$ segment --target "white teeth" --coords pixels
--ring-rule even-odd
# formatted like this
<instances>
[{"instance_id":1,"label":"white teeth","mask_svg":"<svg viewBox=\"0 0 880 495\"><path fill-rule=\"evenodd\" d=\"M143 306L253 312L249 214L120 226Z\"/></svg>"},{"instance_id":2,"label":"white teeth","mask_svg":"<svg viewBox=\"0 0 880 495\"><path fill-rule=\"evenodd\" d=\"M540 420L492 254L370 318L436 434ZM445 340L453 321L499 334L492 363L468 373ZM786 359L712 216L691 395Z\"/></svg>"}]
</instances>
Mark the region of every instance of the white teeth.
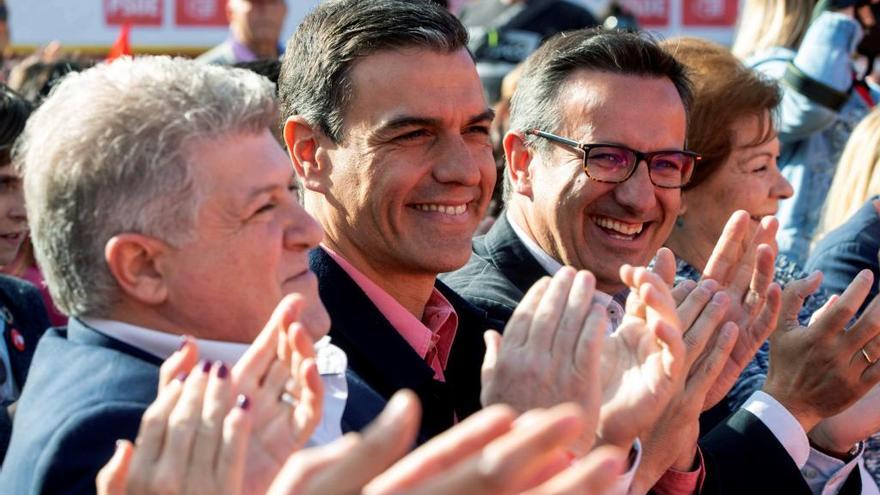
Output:
<instances>
[{"instance_id":1,"label":"white teeth","mask_svg":"<svg viewBox=\"0 0 880 495\"><path fill-rule=\"evenodd\" d=\"M592 220L599 226L619 233L624 235L631 236L635 235L641 232L643 228L644 223L632 224L623 223L606 217L592 217Z\"/></svg>"},{"instance_id":2,"label":"white teeth","mask_svg":"<svg viewBox=\"0 0 880 495\"><path fill-rule=\"evenodd\" d=\"M416 204L415 208L421 211L434 212L438 212L450 215L461 215L467 212L467 204L465 204L454 206L450 206L435 204Z\"/></svg>"}]
</instances>

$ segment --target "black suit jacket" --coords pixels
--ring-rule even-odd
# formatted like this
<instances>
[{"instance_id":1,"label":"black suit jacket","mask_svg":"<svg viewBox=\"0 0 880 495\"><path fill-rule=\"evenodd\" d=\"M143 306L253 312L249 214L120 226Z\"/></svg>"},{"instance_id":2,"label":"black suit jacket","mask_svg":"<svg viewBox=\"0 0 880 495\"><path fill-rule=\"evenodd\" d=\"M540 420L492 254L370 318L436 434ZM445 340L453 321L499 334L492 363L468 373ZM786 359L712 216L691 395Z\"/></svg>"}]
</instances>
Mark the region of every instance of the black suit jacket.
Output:
<instances>
[{"instance_id":1,"label":"black suit jacket","mask_svg":"<svg viewBox=\"0 0 880 495\"><path fill-rule=\"evenodd\" d=\"M440 279L471 303L487 312L490 318L504 322L508 321L517 305L531 286L541 278L549 275L517 237L506 217L506 212L502 212L487 234L473 238L472 253L467 264L457 271L440 275Z\"/></svg>"},{"instance_id":2,"label":"black suit jacket","mask_svg":"<svg viewBox=\"0 0 880 495\"><path fill-rule=\"evenodd\" d=\"M39 289L27 282L10 276L0 275L0 308L7 326L2 344L6 348L11 368L11 375L6 378L14 381L20 390L25 384L33 356L39 340L50 325L47 312ZM12 425L12 419L7 409L3 407L0 411L0 463L2 463L10 440ZM20 339L15 343L13 329Z\"/></svg>"},{"instance_id":3,"label":"black suit jacket","mask_svg":"<svg viewBox=\"0 0 880 495\"><path fill-rule=\"evenodd\" d=\"M810 490L794 462L769 429L756 417L747 411L740 409L699 440L706 463L706 477L703 493L743 494L811 494ZM531 285L548 274L518 238L503 212L488 233L473 240L473 252L467 265L460 270L441 276L442 280L473 304L483 309L492 316L505 322L510 318L514 309ZM856 494L862 492L858 470L854 470L841 493Z\"/></svg>"},{"instance_id":4,"label":"black suit jacket","mask_svg":"<svg viewBox=\"0 0 880 495\"><path fill-rule=\"evenodd\" d=\"M424 441L452 426L456 417L460 420L480 409L480 369L485 351L482 333L492 326L484 313L471 305L442 283L437 282L436 287L449 301L457 313L459 323L445 372L445 383L434 381L433 370L398 333L353 280L323 249L317 248L310 255L310 266L318 277L320 296L331 317L332 324L330 333L333 343L346 351L349 365L347 375L349 394L342 422L343 431L361 430L380 413L388 399L397 391L404 388L413 390L421 401L423 413L419 442Z\"/></svg>"},{"instance_id":5,"label":"black suit jacket","mask_svg":"<svg viewBox=\"0 0 880 495\"><path fill-rule=\"evenodd\" d=\"M7 494L95 493L95 477L98 471L112 456L117 438L134 440L144 411L156 396L160 360L87 327L76 319L71 319L67 328L51 328L41 340L34 356L29 378L17 407L10 446L0 476L0 493Z\"/></svg>"}]
</instances>

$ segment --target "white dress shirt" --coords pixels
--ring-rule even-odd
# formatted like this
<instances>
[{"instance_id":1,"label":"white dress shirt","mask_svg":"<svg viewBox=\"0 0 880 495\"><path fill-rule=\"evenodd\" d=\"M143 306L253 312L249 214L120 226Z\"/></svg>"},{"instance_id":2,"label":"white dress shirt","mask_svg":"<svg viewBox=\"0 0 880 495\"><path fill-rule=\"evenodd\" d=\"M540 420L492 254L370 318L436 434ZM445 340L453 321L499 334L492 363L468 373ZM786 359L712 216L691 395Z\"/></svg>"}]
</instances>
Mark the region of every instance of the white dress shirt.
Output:
<instances>
[{"instance_id":1,"label":"white dress shirt","mask_svg":"<svg viewBox=\"0 0 880 495\"><path fill-rule=\"evenodd\" d=\"M853 469L858 467L862 484L862 494L880 494L877 485L864 467L862 456L864 449L864 442L859 443L857 454L848 462L828 456L810 447L807 435L795 417L770 395L762 391L756 391L742 407L758 417L762 422L774 435L790 456L800 470L812 492L817 495L832 495L838 493Z\"/></svg>"},{"instance_id":2,"label":"white dress shirt","mask_svg":"<svg viewBox=\"0 0 880 495\"><path fill-rule=\"evenodd\" d=\"M308 446L323 445L341 437L341 420L345 407L347 396L347 385L345 377L347 358L344 351L330 343L329 337L325 337L315 344L316 354L316 362L324 387L324 399L322 420L309 441ZM171 356L180 346L183 336L153 330L118 321L93 318L81 318L82 322L89 327L105 335L164 360ZM246 351L250 344L201 339L197 339L200 357L205 360L221 361L232 367Z\"/></svg>"}]
</instances>

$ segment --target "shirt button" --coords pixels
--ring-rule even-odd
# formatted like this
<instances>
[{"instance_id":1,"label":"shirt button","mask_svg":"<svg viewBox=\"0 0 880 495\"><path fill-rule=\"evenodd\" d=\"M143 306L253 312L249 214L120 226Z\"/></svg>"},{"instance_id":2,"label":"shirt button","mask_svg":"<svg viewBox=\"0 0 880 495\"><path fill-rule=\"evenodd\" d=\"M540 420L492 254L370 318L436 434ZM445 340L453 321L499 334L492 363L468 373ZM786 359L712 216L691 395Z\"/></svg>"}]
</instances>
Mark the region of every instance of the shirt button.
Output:
<instances>
[{"instance_id":1,"label":"shirt button","mask_svg":"<svg viewBox=\"0 0 880 495\"><path fill-rule=\"evenodd\" d=\"M806 468L803 473L806 478L809 479L814 479L816 478L818 474L815 470L810 468Z\"/></svg>"}]
</instances>

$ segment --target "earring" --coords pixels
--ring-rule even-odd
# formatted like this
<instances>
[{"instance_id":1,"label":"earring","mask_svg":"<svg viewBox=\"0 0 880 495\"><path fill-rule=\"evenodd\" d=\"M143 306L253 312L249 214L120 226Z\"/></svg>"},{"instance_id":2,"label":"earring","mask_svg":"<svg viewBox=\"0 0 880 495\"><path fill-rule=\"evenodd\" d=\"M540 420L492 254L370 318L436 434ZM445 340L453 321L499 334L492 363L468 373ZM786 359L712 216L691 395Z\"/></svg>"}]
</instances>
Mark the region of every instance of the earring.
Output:
<instances>
[{"instance_id":1,"label":"earring","mask_svg":"<svg viewBox=\"0 0 880 495\"><path fill-rule=\"evenodd\" d=\"M678 228L682 228L684 225L683 215L682 217L681 215L676 217L675 226Z\"/></svg>"}]
</instances>

